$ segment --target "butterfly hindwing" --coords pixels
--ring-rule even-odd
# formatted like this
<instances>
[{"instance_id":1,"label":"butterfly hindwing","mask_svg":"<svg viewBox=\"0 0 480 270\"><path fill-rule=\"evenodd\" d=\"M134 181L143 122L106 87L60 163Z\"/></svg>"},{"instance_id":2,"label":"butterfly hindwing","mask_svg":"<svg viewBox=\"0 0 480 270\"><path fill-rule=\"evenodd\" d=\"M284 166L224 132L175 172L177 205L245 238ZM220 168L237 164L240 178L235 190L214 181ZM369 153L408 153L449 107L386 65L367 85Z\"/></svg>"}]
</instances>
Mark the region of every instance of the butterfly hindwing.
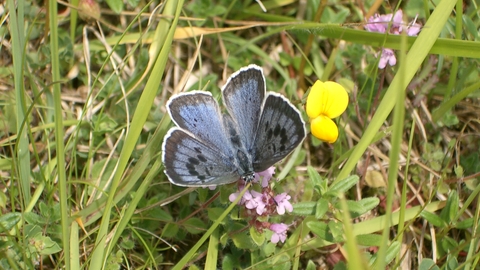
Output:
<instances>
[{"instance_id":1,"label":"butterfly hindwing","mask_svg":"<svg viewBox=\"0 0 480 270\"><path fill-rule=\"evenodd\" d=\"M269 92L265 101L254 143L254 157L253 166L256 172L260 172L265 170L284 158L302 142L306 135L304 122L299 112L287 99L280 95L272 92Z\"/></svg>"},{"instance_id":2,"label":"butterfly hindwing","mask_svg":"<svg viewBox=\"0 0 480 270\"><path fill-rule=\"evenodd\" d=\"M236 168L229 157L194 137L190 134L179 128L172 128L166 136L163 145L163 161L165 168L165 173L171 182L180 186L211 186L230 183L237 181L240 177Z\"/></svg>"}]
</instances>

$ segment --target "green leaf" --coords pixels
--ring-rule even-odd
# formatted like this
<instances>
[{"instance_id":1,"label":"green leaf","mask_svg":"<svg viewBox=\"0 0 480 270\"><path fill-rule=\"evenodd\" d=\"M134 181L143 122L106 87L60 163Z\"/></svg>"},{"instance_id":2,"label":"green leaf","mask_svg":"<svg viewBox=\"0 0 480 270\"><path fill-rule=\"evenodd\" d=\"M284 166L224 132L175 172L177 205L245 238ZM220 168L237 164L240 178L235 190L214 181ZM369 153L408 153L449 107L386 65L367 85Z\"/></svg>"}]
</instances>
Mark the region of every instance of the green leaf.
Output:
<instances>
[{"instance_id":1,"label":"green leaf","mask_svg":"<svg viewBox=\"0 0 480 270\"><path fill-rule=\"evenodd\" d=\"M327 181L323 180L319 173L312 167L310 166L307 167L307 173L308 171L309 178L313 183L315 190L321 195L323 195L327 190Z\"/></svg>"},{"instance_id":2,"label":"green leaf","mask_svg":"<svg viewBox=\"0 0 480 270\"><path fill-rule=\"evenodd\" d=\"M137 7L140 1L141 0L127 0L127 2L130 6L135 7Z\"/></svg>"},{"instance_id":3,"label":"green leaf","mask_svg":"<svg viewBox=\"0 0 480 270\"><path fill-rule=\"evenodd\" d=\"M452 251L456 251L458 249L459 243L454 239L448 236L443 236L445 237L440 238L438 242L439 243L439 247L438 252L439 250L439 255L442 256L451 253Z\"/></svg>"},{"instance_id":4,"label":"green leaf","mask_svg":"<svg viewBox=\"0 0 480 270\"><path fill-rule=\"evenodd\" d=\"M25 237L28 238L32 238L36 235L42 234L43 230L41 226L28 224L26 225L25 226Z\"/></svg>"},{"instance_id":5,"label":"green leaf","mask_svg":"<svg viewBox=\"0 0 480 270\"><path fill-rule=\"evenodd\" d=\"M451 191L447 199L446 205L442 210L440 214L440 217L444 220L446 224L448 224L452 223L455 218L456 215L459 210L459 199L458 194L455 190L451 190Z\"/></svg>"},{"instance_id":6,"label":"green leaf","mask_svg":"<svg viewBox=\"0 0 480 270\"><path fill-rule=\"evenodd\" d=\"M459 120L456 114L454 114L450 109L448 112L447 110L441 119L441 123L439 124L442 124L448 127L452 127L458 124L459 122Z\"/></svg>"},{"instance_id":7,"label":"green leaf","mask_svg":"<svg viewBox=\"0 0 480 270\"><path fill-rule=\"evenodd\" d=\"M269 257L273 254L275 253L276 249L276 244L270 243L272 242L267 242L266 244L262 246L261 250L262 250L264 258L265 257ZM272 231L268 236L266 233L266 238L271 237ZM268 234L268 231L267 232Z\"/></svg>"},{"instance_id":8,"label":"green leaf","mask_svg":"<svg viewBox=\"0 0 480 270\"><path fill-rule=\"evenodd\" d=\"M308 260L307 265L305 269L306 270L316 270L317 268L316 269L316 265L312 260Z\"/></svg>"},{"instance_id":9,"label":"green leaf","mask_svg":"<svg viewBox=\"0 0 480 270\"><path fill-rule=\"evenodd\" d=\"M378 206L380 202L379 198L375 197L367 197L369 198L365 198L359 201L358 201L366 211L369 211L373 209Z\"/></svg>"},{"instance_id":10,"label":"green leaf","mask_svg":"<svg viewBox=\"0 0 480 270\"><path fill-rule=\"evenodd\" d=\"M218 208L209 208L207 212L208 212L208 217L211 221L215 221L219 219L219 218L225 210L225 209L216 207ZM224 225L226 221L227 220L224 220L220 223Z\"/></svg>"},{"instance_id":11,"label":"green leaf","mask_svg":"<svg viewBox=\"0 0 480 270\"><path fill-rule=\"evenodd\" d=\"M5 233L9 231L20 221L21 217L21 213L15 212L13 213L7 213L3 215L0 216L0 232Z\"/></svg>"},{"instance_id":12,"label":"green leaf","mask_svg":"<svg viewBox=\"0 0 480 270\"><path fill-rule=\"evenodd\" d=\"M460 165L456 166L454 166L454 169L455 175L457 178L461 178L464 177L464 171L462 166Z\"/></svg>"},{"instance_id":13,"label":"green leaf","mask_svg":"<svg viewBox=\"0 0 480 270\"><path fill-rule=\"evenodd\" d=\"M116 14L120 14L124 9L124 5L122 0L106 0L106 1L108 5Z\"/></svg>"},{"instance_id":14,"label":"green leaf","mask_svg":"<svg viewBox=\"0 0 480 270\"><path fill-rule=\"evenodd\" d=\"M37 236L33 238L33 244L37 250L39 254L44 255L49 255L57 253L61 251L62 249L58 244L49 237L38 234Z\"/></svg>"},{"instance_id":15,"label":"green leaf","mask_svg":"<svg viewBox=\"0 0 480 270\"><path fill-rule=\"evenodd\" d=\"M337 196L337 194L341 192L343 193L347 191L352 187L359 181L359 177L355 175L353 175L346 177L346 178L339 181L334 182L330 187L328 191L325 195L336 196Z\"/></svg>"},{"instance_id":16,"label":"green leaf","mask_svg":"<svg viewBox=\"0 0 480 270\"><path fill-rule=\"evenodd\" d=\"M335 242L343 242L344 240L344 232L343 223L335 221L330 221L328 224L329 231L330 231L333 237Z\"/></svg>"},{"instance_id":17,"label":"green leaf","mask_svg":"<svg viewBox=\"0 0 480 270\"><path fill-rule=\"evenodd\" d=\"M258 232L256 228L252 227L250 227L250 234L251 238L255 243L258 246L262 246L265 241L265 233L262 233Z\"/></svg>"},{"instance_id":18,"label":"green leaf","mask_svg":"<svg viewBox=\"0 0 480 270\"><path fill-rule=\"evenodd\" d=\"M170 222L174 220L170 213L159 207L155 207L157 208L150 209L149 212L148 211L150 217L160 221L166 222Z\"/></svg>"},{"instance_id":19,"label":"green leaf","mask_svg":"<svg viewBox=\"0 0 480 270\"><path fill-rule=\"evenodd\" d=\"M316 202L299 202L301 203L294 204L292 214L297 215L303 216L312 215L315 213Z\"/></svg>"},{"instance_id":20,"label":"green leaf","mask_svg":"<svg viewBox=\"0 0 480 270\"><path fill-rule=\"evenodd\" d=\"M456 257L451 254L450 253L447 257L447 263L445 265L445 270L451 270L458 269L458 261Z\"/></svg>"},{"instance_id":21,"label":"green leaf","mask_svg":"<svg viewBox=\"0 0 480 270\"><path fill-rule=\"evenodd\" d=\"M222 265L221 269L234 269L235 267L235 265L233 257L231 254L226 254L223 259L222 261Z\"/></svg>"},{"instance_id":22,"label":"green leaf","mask_svg":"<svg viewBox=\"0 0 480 270\"><path fill-rule=\"evenodd\" d=\"M356 236L357 244L363 246L380 246L380 245L382 241L382 235L376 234L366 234L362 235L358 235Z\"/></svg>"},{"instance_id":23,"label":"green leaf","mask_svg":"<svg viewBox=\"0 0 480 270\"><path fill-rule=\"evenodd\" d=\"M337 263L333 269L334 270L345 270L349 269L345 263L346 262L341 261ZM353 267L352 269L354 269Z\"/></svg>"},{"instance_id":24,"label":"green leaf","mask_svg":"<svg viewBox=\"0 0 480 270\"><path fill-rule=\"evenodd\" d=\"M123 237L119 243L121 248L124 249L129 250L133 250L135 247L135 241L131 238Z\"/></svg>"},{"instance_id":25,"label":"green leaf","mask_svg":"<svg viewBox=\"0 0 480 270\"><path fill-rule=\"evenodd\" d=\"M92 117L93 128L94 130L94 134L98 136L102 135L106 133L109 133L113 131L117 128L118 124L114 119L105 114L103 114L99 116L96 115Z\"/></svg>"},{"instance_id":26,"label":"green leaf","mask_svg":"<svg viewBox=\"0 0 480 270\"><path fill-rule=\"evenodd\" d=\"M391 243L386 252L384 260L386 264L388 264L393 260L394 260L397 255L400 253L401 244L397 241ZM373 262L374 265L376 261L378 253L371 257L370 262Z\"/></svg>"},{"instance_id":27,"label":"green leaf","mask_svg":"<svg viewBox=\"0 0 480 270\"><path fill-rule=\"evenodd\" d=\"M25 220L28 224L34 225L39 224L46 224L45 218L35 213L31 212L25 212L23 216Z\"/></svg>"},{"instance_id":28,"label":"green leaf","mask_svg":"<svg viewBox=\"0 0 480 270\"><path fill-rule=\"evenodd\" d=\"M167 223L163 228L162 233L162 237L171 238L175 237L177 235L179 228L177 224L173 223Z\"/></svg>"},{"instance_id":29,"label":"green leaf","mask_svg":"<svg viewBox=\"0 0 480 270\"><path fill-rule=\"evenodd\" d=\"M271 257L268 261L269 265L273 266L273 267L269 269L282 270L288 270L292 269L292 265L291 264L292 258L290 258L287 254L283 253L280 253L275 256Z\"/></svg>"},{"instance_id":30,"label":"green leaf","mask_svg":"<svg viewBox=\"0 0 480 270\"><path fill-rule=\"evenodd\" d=\"M219 241L222 246L225 247L227 243L230 239L230 237L228 233L224 233L220 238L220 241Z\"/></svg>"},{"instance_id":31,"label":"green leaf","mask_svg":"<svg viewBox=\"0 0 480 270\"><path fill-rule=\"evenodd\" d=\"M307 227L316 235L321 239L331 242L333 242L334 238L331 232L330 231L328 224L323 222L317 221L310 221L306 223Z\"/></svg>"},{"instance_id":32,"label":"green leaf","mask_svg":"<svg viewBox=\"0 0 480 270\"><path fill-rule=\"evenodd\" d=\"M393 261L400 251L401 245L398 241L393 241L395 242L392 242L387 250L385 261L386 264L388 264Z\"/></svg>"},{"instance_id":33,"label":"green leaf","mask_svg":"<svg viewBox=\"0 0 480 270\"><path fill-rule=\"evenodd\" d=\"M233 234L231 237L231 239L236 247L240 249L256 249L258 248L256 244L253 242L251 237L245 232L240 232L242 233Z\"/></svg>"},{"instance_id":34,"label":"green leaf","mask_svg":"<svg viewBox=\"0 0 480 270\"><path fill-rule=\"evenodd\" d=\"M281 61L279 61L282 66L286 66L290 65L292 61L292 57L288 54L284 52L280 52L279 54L280 60Z\"/></svg>"},{"instance_id":35,"label":"green leaf","mask_svg":"<svg viewBox=\"0 0 480 270\"><path fill-rule=\"evenodd\" d=\"M370 198L365 198L359 201L357 201L347 200L347 205L350 212L352 216L352 218L355 218L362 215L366 213L375 207L380 203L379 199L375 197L368 197ZM340 207L337 202L336 208L340 208Z\"/></svg>"},{"instance_id":36,"label":"green leaf","mask_svg":"<svg viewBox=\"0 0 480 270\"><path fill-rule=\"evenodd\" d=\"M200 219L194 217L189 219L183 224L185 228L189 233L193 234L197 234L202 233L206 231L206 226L204 222Z\"/></svg>"},{"instance_id":37,"label":"green leaf","mask_svg":"<svg viewBox=\"0 0 480 270\"><path fill-rule=\"evenodd\" d=\"M474 223L474 218L468 218L466 219L456 223L455 225L456 225L455 227L459 229L471 229L473 227Z\"/></svg>"},{"instance_id":38,"label":"green leaf","mask_svg":"<svg viewBox=\"0 0 480 270\"><path fill-rule=\"evenodd\" d=\"M421 217L425 218L428 222L437 227L442 228L446 226L446 222L439 216L435 214L425 210L423 210L420 214Z\"/></svg>"},{"instance_id":39,"label":"green leaf","mask_svg":"<svg viewBox=\"0 0 480 270\"><path fill-rule=\"evenodd\" d=\"M440 270L440 269L432 259L426 258L421 261L421 262L418 269L421 270Z\"/></svg>"},{"instance_id":40,"label":"green leaf","mask_svg":"<svg viewBox=\"0 0 480 270\"><path fill-rule=\"evenodd\" d=\"M476 153L472 153L468 155L462 155L460 161L461 166L463 167L464 173L466 175L472 174L477 172L480 171L480 156L478 152Z\"/></svg>"},{"instance_id":41,"label":"green leaf","mask_svg":"<svg viewBox=\"0 0 480 270\"><path fill-rule=\"evenodd\" d=\"M322 198L317 201L316 206L315 217L318 219L322 219L324 215L325 215L329 208L329 203L326 199Z\"/></svg>"}]
</instances>

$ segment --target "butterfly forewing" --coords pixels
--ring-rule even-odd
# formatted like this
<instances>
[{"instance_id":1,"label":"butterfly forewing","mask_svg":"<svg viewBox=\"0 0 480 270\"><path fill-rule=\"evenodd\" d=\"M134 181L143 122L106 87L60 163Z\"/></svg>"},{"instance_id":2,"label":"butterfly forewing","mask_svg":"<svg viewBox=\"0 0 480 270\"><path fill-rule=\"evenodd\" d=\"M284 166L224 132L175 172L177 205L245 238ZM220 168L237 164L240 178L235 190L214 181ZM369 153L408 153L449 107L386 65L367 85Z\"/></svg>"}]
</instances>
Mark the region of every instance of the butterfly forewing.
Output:
<instances>
[{"instance_id":1,"label":"butterfly forewing","mask_svg":"<svg viewBox=\"0 0 480 270\"><path fill-rule=\"evenodd\" d=\"M259 117L266 92L265 87L265 79L262 70L257 66L251 65L241 69L230 77L222 91L224 103L229 114L236 123L238 127L238 132L243 145L247 149L251 149L253 145L253 141L259 121Z\"/></svg>"},{"instance_id":2,"label":"butterfly forewing","mask_svg":"<svg viewBox=\"0 0 480 270\"><path fill-rule=\"evenodd\" d=\"M217 102L209 92L201 91L194 91L185 93L172 97L167 104L168 110L172 119L178 127L191 133L199 140L203 141L205 144L218 149L226 155L231 157L233 154L225 130L220 109Z\"/></svg>"},{"instance_id":3,"label":"butterfly forewing","mask_svg":"<svg viewBox=\"0 0 480 270\"><path fill-rule=\"evenodd\" d=\"M223 153L199 140L195 138L190 134L178 128L172 128L166 136L163 146L163 160L165 168L165 173L171 182L177 185L184 186L210 186L231 183L237 181L240 177L235 166L231 163L231 159Z\"/></svg>"},{"instance_id":4,"label":"butterfly forewing","mask_svg":"<svg viewBox=\"0 0 480 270\"><path fill-rule=\"evenodd\" d=\"M265 170L284 158L302 142L306 135L304 122L299 112L287 99L280 95L269 91L263 107L263 111L260 120L254 143L254 162L253 166L256 172L260 172Z\"/></svg>"}]
</instances>

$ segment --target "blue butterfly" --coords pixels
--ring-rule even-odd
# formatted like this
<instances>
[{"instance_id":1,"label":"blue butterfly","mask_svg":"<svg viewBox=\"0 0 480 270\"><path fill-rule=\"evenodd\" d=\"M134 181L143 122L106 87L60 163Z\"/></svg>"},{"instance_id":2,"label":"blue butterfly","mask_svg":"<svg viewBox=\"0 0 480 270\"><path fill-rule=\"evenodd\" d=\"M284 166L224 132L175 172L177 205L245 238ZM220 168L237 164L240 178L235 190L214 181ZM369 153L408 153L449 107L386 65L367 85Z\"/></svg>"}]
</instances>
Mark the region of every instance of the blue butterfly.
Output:
<instances>
[{"instance_id":1,"label":"blue butterfly","mask_svg":"<svg viewBox=\"0 0 480 270\"><path fill-rule=\"evenodd\" d=\"M249 65L232 74L222 89L223 103L228 113L222 113L218 103L209 92L201 91L193 91L172 96L167 103L167 110L176 127L171 128L165 137L162 148L163 152L162 158L169 181L176 185L189 187L204 186L212 186L231 183L242 179L248 182L253 180L256 172L262 172L284 158L300 144L306 136L305 124L299 111L282 95L272 92L266 92L265 80L262 69L255 65Z\"/></svg>"}]
</instances>

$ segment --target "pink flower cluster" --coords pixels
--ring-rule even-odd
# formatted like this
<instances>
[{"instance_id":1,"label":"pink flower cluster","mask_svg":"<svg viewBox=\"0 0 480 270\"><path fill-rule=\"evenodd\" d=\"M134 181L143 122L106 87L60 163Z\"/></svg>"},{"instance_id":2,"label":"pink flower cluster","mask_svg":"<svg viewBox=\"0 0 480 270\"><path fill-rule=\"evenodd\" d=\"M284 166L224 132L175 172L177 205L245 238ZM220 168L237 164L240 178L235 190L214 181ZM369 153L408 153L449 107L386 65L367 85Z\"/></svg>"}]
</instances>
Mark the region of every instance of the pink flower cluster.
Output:
<instances>
[{"instance_id":1,"label":"pink flower cluster","mask_svg":"<svg viewBox=\"0 0 480 270\"><path fill-rule=\"evenodd\" d=\"M414 21L407 25L403 21L403 13L401 9L392 14L380 15L376 14L368 19L368 23L364 26L366 30L372 32L386 33L388 29L388 33L398 35L404 31L408 36L416 36L420 32L421 26ZM382 51L378 67L382 69L386 67L387 63L391 66L394 66L396 63L396 58L393 49L384 48Z\"/></svg>"},{"instance_id":2,"label":"pink flower cluster","mask_svg":"<svg viewBox=\"0 0 480 270\"><path fill-rule=\"evenodd\" d=\"M266 222L258 222L256 217L265 216L269 216L275 214L283 215L287 212L293 212L293 207L290 201L291 197L286 193L275 195L268 182L270 181L276 168L272 167L263 172L256 173L254 183L260 182L261 179L262 192L258 192L254 190L247 190L239 202L239 205L243 205L246 209L245 214L252 218L250 224L255 226L258 231L262 231L264 229L270 229L273 233L271 240L272 243L277 243L278 241L285 242L288 225L281 223L278 224ZM229 196L229 200L232 202L236 200L244 186L240 184L238 192L233 193Z\"/></svg>"}]
</instances>

